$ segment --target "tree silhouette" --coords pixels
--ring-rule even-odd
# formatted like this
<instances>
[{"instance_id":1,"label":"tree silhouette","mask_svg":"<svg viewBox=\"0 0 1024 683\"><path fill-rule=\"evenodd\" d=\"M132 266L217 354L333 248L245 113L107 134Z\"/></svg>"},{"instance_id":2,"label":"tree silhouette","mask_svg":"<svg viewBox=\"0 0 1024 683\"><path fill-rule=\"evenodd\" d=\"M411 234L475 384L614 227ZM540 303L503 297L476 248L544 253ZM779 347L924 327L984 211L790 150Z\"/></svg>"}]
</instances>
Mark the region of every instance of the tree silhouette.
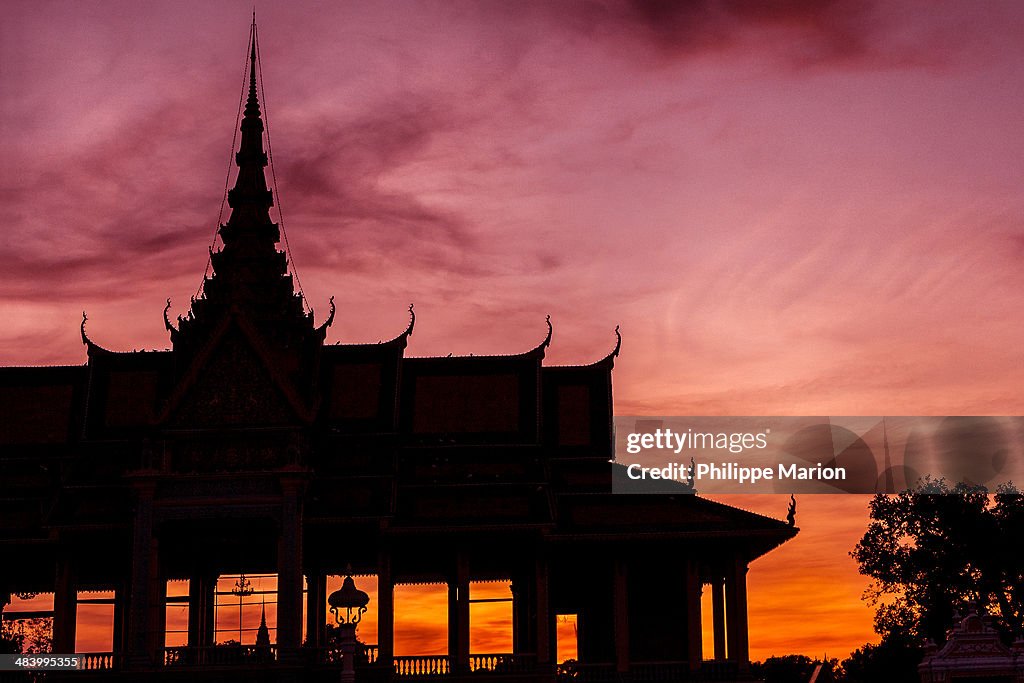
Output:
<instances>
[{"instance_id":1,"label":"tree silhouette","mask_svg":"<svg viewBox=\"0 0 1024 683\"><path fill-rule=\"evenodd\" d=\"M52 646L52 617L18 619L14 622L5 620L0 631L0 653L25 654L38 654L51 652Z\"/></svg>"},{"instance_id":2,"label":"tree silhouette","mask_svg":"<svg viewBox=\"0 0 1024 683\"><path fill-rule=\"evenodd\" d=\"M991 496L985 487L961 483L951 486L943 480L924 479L916 488L894 496L879 494L870 502L870 524L851 555L860 565L860 571L873 580L865 595L876 607L875 628L885 642L922 644L929 638L941 644L957 610L970 604L994 616L994 623L1008 643L1024 624L1024 553L1024 496L1011 484L1004 484Z\"/></svg>"},{"instance_id":3,"label":"tree silhouette","mask_svg":"<svg viewBox=\"0 0 1024 683\"><path fill-rule=\"evenodd\" d=\"M821 660L813 660L806 655L792 654L790 655L769 657L763 662L756 662L752 664L751 673L754 679L766 683L807 683L816 666ZM838 663L834 659L829 662L833 667Z\"/></svg>"}]
</instances>

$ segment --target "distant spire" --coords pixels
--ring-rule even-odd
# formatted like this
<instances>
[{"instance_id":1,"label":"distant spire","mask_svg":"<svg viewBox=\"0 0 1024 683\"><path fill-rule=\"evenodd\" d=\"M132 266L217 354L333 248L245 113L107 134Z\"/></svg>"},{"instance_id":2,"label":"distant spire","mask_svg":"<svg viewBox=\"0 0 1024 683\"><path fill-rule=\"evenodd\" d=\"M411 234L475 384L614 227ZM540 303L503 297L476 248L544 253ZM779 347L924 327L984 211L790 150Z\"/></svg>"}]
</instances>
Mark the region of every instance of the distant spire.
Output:
<instances>
[{"instance_id":1,"label":"distant spire","mask_svg":"<svg viewBox=\"0 0 1024 683\"><path fill-rule=\"evenodd\" d=\"M265 601L265 596L264 599L261 615L261 622L257 632L256 641L255 643L257 648L265 649L269 649L271 645L270 641L269 630L266 622Z\"/></svg>"}]
</instances>

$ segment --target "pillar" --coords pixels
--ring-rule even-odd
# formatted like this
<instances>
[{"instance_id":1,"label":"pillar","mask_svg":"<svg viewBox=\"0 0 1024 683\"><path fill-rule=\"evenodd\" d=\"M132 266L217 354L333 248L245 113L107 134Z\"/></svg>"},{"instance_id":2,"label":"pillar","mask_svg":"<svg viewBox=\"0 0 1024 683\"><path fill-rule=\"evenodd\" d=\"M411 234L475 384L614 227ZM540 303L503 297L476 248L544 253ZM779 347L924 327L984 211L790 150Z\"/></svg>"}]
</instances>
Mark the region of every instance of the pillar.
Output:
<instances>
[{"instance_id":1,"label":"pillar","mask_svg":"<svg viewBox=\"0 0 1024 683\"><path fill-rule=\"evenodd\" d=\"M470 643L469 622L469 583L468 560L464 553L460 551L457 555L454 572L448 583L449 594L448 607L448 649L450 669L453 673L469 671L469 647Z\"/></svg>"},{"instance_id":2,"label":"pillar","mask_svg":"<svg viewBox=\"0 0 1024 683\"><path fill-rule=\"evenodd\" d=\"M209 571L200 571L192 574L189 578L189 607L188 642L190 647L204 647L214 645L214 608L216 584L216 574Z\"/></svg>"},{"instance_id":3,"label":"pillar","mask_svg":"<svg viewBox=\"0 0 1024 683\"><path fill-rule=\"evenodd\" d=\"M114 591L114 607L113 622L112 645L113 652L119 654L125 652L127 648L126 637L126 628L129 615L128 610L129 602L127 592L127 582L122 579L116 585Z\"/></svg>"},{"instance_id":4,"label":"pillar","mask_svg":"<svg viewBox=\"0 0 1024 683\"><path fill-rule=\"evenodd\" d=\"M298 650L301 644L303 575L302 570L302 525L300 495L300 482L285 480L282 484L283 494L280 531L278 547L278 589L277 642L280 657L287 659L298 654Z\"/></svg>"},{"instance_id":5,"label":"pillar","mask_svg":"<svg viewBox=\"0 0 1024 683\"><path fill-rule=\"evenodd\" d=\"M725 603L724 598L724 579L720 576L715 576L711 581L712 601L712 616L714 639L714 660L724 660L726 656Z\"/></svg>"},{"instance_id":6,"label":"pillar","mask_svg":"<svg viewBox=\"0 0 1024 683\"><path fill-rule=\"evenodd\" d=\"M685 592L685 601L687 632L687 658L689 671L696 671L700 668L703 659L702 644L701 598L701 584L698 565L696 560L691 558L686 561Z\"/></svg>"},{"instance_id":7,"label":"pillar","mask_svg":"<svg viewBox=\"0 0 1024 683\"><path fill-rule=\"evenodd\" d=\"M57 654L69 654L75 652L77 608L77 591L74 570L70 557L63 555L57 560L54 602L54 611L52 644L53 652Z\"/></svg>"},{"instance_id":8,"label":"pillar","mask_svg":"<svg viewBox=\"0 0 1024 683\"><path fill-rule=\"evenodd\" d=\"M519 574L511 583L512 600L513 654L529 653L536 654L537 650L536 619L536 601L534 593L535 577Z\"/></svg>"},{"instance_id":9,"label":"pillar","mask_svg":"<svg viewBox=\"0 0 1024 683\"><path fill-rule=\"evenodd\" d=\"M203 576L204 585L203 588L203 617L201 637L201 643L206 646L211 646L215 644L215 619L216 597L218 574L217 570L212 570Z\"/></svg>"},{"instance_id":10,"label":"pillar","mask_svg":"<svg viewBox=\"0 0 1024 683\"><path fill-rule=\"evenodd\" d=\"M382 551L378 557L378 603L377 607L378 615L378 662L384 667L390 670L393 664L394 648L394 587L392 573L390 552Z\"/></svg>"},{"instance_id":11,"label":"pillar","mask_svg":"<svg viewBox=\"0 0 1024 683\"><path fill-rule=\"evenodd\" d=\"M201 580L197 574L192 574L189 578L188 607L188 638L187 642L189 647L198 647L201 645L203 616L202 601L203 603Z\"/></svg>"},{"instance_id":12,"label":"pillar","mask_svg":"<svg viewBox=\"0 0 1024 683\"><path fill-rule=\"evenodd\" d=\"M746 580L747 564L738 553L727 568L726 584L727 598L726 602L728 643L729 659L736 662L741 672L749 670L749 655L747 609Z\"/></svg>"},{"instance_id":13,"label":"pillar","mask_svg":"<svg viewBox=\"0 0 1024 683\"><path fill-rule=\"evenodd\" d=\"M164 626L162 619L166 588L160 586L159 557L158 543L153 533L153 503L155 488L154 482L142 482L136 488L136 506L133 521L133 547L128 626L126 639L129 659L126 665L130 668L141 668L162 663L159 650Z\"/></svg>"},{"instance_id":14,"label":"pillar","mask_svg":"<svg viewBox=\"0 0 1024 683\"><path fill-rule=\"evenodd\" d=\"M326 575L319 570L306 574L307 590L306 619L306 643L311 647L320 648L325 646L325 632L327 610L326 601L327 597L326 584Z\"/></svg>"},{"instance_id":15,"label":"pillar","mask_svg":"<svg viewBox=\"0 0 1024 683\"><path fill-rule=\"evenodd\" d=\"M629 671L629 631L628 608L628 571L624 559L619 558L614 561L613 580L613 602L614 638L616 669L620 673Z\"/></svg>"},{"instance_id":16,"label":"pillar","mask_svg":"<svg viewBox=\"0 0 1024 683\"><path fill-rule=\"evenodd\" d=\"M547 558L538 554L535 563L535 581L534 585L535 611L536 657L539 665L546 666L553 664L555 656L554 640L555 632L552 627L551 620L549 581L549 570Z\"/></svg>"}]
</instances>

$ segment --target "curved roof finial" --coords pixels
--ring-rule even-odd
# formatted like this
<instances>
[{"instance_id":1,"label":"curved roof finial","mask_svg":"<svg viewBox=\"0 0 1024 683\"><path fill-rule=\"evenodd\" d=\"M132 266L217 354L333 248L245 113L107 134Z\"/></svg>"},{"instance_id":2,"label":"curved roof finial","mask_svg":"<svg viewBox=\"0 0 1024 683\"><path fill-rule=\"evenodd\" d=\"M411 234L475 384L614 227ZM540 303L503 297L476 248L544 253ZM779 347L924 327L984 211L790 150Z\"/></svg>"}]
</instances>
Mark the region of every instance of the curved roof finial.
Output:
<instances>
[{"instance_id":1,"label":"curved roof finial","mask_svg":"<svg viewBox=\"0 0 1024 683\"><path fill-rule=\"evenodd\" d=\"M610 354L613 358L618 356L621 348L622 337L621 337L619 325L616 325L614 332L616 336L617 341L615 346L611 354Z\"/></svg>"},{"instance_id":2,"label":"curved roof finial","mask_svg":"<svg viewBox=\"0 0 1024 683\"><path fill-rule=\"evenodd\" d=\"M408 337L412 335L415 324L416 317L414 309L414 304L410 303L408 310L410 315L409 323L405 332L403 336Z\"/></svg>"},{"instance_id":3,"label":"curved roof finial","mask_svg":"<svg viewBox=\"0 0 1024 683\"><path fill-rule=\"evenodd\" d=\"M332 325L335 318L336 310L335 301L335 297L332 295L329 300L330 306L330 312L325 322L316 329L316 333L325 338L327 329Z\"/></svg>"},{"instance_id":4,"label":"curved roof finial","mask_svg":"<svg viewBox=\"0 0 1024 683\"><path fill-rule=\"evenodd\" d=\"M171 307L171 299L167 297L165 308L163 312L163 316L165 324L165 327L170 334L173 341L179 331L173 326L168 317L168 312Z\"/></svg>"},{"instance_id":5,"label":"curved roof finial","mask_svg":"<svg viewBox=\"0 0 1024 683\"><path fill-rule=\"evenodd\" d=\"M524 355L528 355L540 353L542 358L544 350L548 348L551 342L553 333L553 327L551 321L551 316L547 315L545 320L547 327L547 332L545 337L539 344Z\"/></svg>"},{"instance_id":6,"label":"curved roof finial","mask_svg":"<svg viewBox=\"0 0 1024 683\"><path fill-rule=\"evenodd\" d=\"M86 323L88 319L86 312L83 309L82 319L80 327L80 331L83 344L87 346L88 351L90 355L94 352L101 352L107 354L114 353L109 350L93 342L88 336L86 332Z\"/></svg>"}]
</instances>

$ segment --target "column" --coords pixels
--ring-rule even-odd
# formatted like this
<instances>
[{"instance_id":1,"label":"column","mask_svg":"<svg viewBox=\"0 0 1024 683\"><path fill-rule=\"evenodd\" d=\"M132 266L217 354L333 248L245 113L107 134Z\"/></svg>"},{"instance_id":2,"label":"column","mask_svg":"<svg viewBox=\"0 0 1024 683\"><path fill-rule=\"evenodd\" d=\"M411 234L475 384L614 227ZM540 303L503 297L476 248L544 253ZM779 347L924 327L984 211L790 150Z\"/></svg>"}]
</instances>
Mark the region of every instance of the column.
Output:
<instances>
[{"instance_id":1,"label":"column","mask_svg":"<svg viewBox=\"0 0 1024 683\"><path fill-rule=\"evenodd\" d=\"M393 583L390 552L382 551L378 557L378 651L377 658L381 665L390 671L393 665L394 647L394 604Z\"/></svg>"},{"instance_id":2,"label":"column","mask_svg":"<svg viewBox=\"0 0 1024 683\"><path fill-rule=\"evenodd\" d=\"M324 647L327 608L326 603L327 594L326 587L326 575L321 571L312 571L306 575L307 587L306 620L307 643L310 647L319 648Z\"/></svg>"},{"instance_id":3,"label":"column","mask_svg":"<svg viewBox=\"0 0 1024 683\"><path fill-rule=\"evenodd\" d=\"M469 645L470 641L469 624L469 595L468 560L464 552L458 551L454 573L448 584L449 594L448 607L449 658L451 672L468 672L469 664Z\"/></svg>"},{"instance_id":4,"label":"column","mask_svg":"<svg viewBox=\"0 0 1024 683\"><path fill-rule=\"evenodd\" d=\"M282 483L283 494L280 531L278 547L278 595L277 642L280 658L287 659L297 655L301 642L303 577L302 570L302 524L299 495L300 482L285 479Z\"/></svg>"},{"instance_id":5,"label":"column","mask_svg":"<svg viewBox=\"0 0 1024 683\"><path fill-rule=\"evenodd\" d=\"M63 551L57 562L54 602L53 636L52 641L53 652L59 654L67 654L75 652L77 608L77 592L73 566L70 557L65 556Z\"/></svg>"},{"instance_id":6,"label":"column","mask_svg":"<svg viewBox=\"0 0 1024 683\"><path fill-rule=\"evenodd\" d=\"M714 638L714 660L722 660L726 659L726 642L724 588L724 579L720 576L714 576L711 583L712 597L712 615Z\"/></svg>"},{"instance_id":7,"label":"column","mask_svg":"<svg viewBox=\"0 0 1024 683\"><path fill-rule=\"evenodd\" d=\"M727 597L726 604L729 659L737 663L741 672L749 670L749 656L747 611L746 578L747 564L738 553L727 569L726 584Z\"/></svg>"},{"instance_id":8,"label":"column","mask_svg":"<svg viewBox=\"0 0 1024 683\"><path fill-rule=\"evenodd\" d=\"M193 573L189 578L189 625L188 642L190 647L204 647L213 645L214 637L214 607L216 583L216 573L206 570Z\"/></svg>"},{"instance_id":9,"label":"column","mask_svg":"<svg viewBox=\"0 0 1024 683\"><path fill-rule=\"evenodd\" d=\"M114 591L114 604L112 646L113 652L119 654L125 652L126 648L126 639L125 635L128 618L127 582L122 578L116 585Z\"/></svg>"},{"instance_id":10,"label":"column","mask_svg":"<svg viewBox=\"0 0 1024 683\"><path fill-rule=\"evenodd\" d=\"M202 607L203 598L201 581L198 574L194 573L189 576L188 611L188 646L193 648L201 646L203 616L204 616Z\"/></svg>"},{"instance_id":11,"label":"column","mask_svg":"<svg viewBox=\"0 0 1024 683\"><path fill-rule=\"evenodd\" d=\"M511 583L512 600L513 654L536 653L535 608L535 601L532 589L533 585L533 577L527 578L519 574Z\"/></svg>"},{"instance_id":12,"label":"column","mask_svg":"<svg viewBox=\"0 0 1024 683\"><path fill-rule=\"evenodd\" d=\"M695 559L691 558L686 561L685 592L685 601L687 632L687 660L690 671L696 671L700 668L703 658L702 645L701 584L698 564Z\"/></svg>"},{"instance_id":13,"label":"column","mask_svg":"<svg viewBox=\"0 0 1024 683\"><path fill-rule=\"evenodd\" d=\"M551 622L551 614L549 594L549 571L547 559L544 555L538 554L535 561L535 575L534 594L536 607L535 613L536 654L538 665L545 666L552 664L556 654L553 647L554 633Z\"/></svg>"},{"instance_id":14,"label":"column","mask_svg":"<svg viewBox=\"0 0 1024 683\"><path fill-rule=\"evenodd\" d=\"M126 639L129 658L125 665L131 668L137 668L160 664L161 660L154 646L156 639L154 632L154 624L159 612L157 603L162 604L165 598L165 590L159 590L159 553L157 541L153 534L153 504L155 484L151 482L143 482L136 487L136 507L133 522L133 546L128 628ZM159 624L162 633L163 624Z\"/></svg>"},{"instance_id":15,"label":"column","mask_svg":"<svg viewBox=\"0 0 1024 683\"><path fill-rule=\"evenodd\" d=\"M613 597L614 635L616 668L617 672L627 672L629 668L629 632L628 609L628 572L625 560L618 558L614 561L613 580Z\"/></svg>"},{"instance_id":16,"label":"column","mask_svg":"<svg viewBox=\"0 0 1024 683\"><path fill-rule=\"evenodd\" d=\"M203 614L201 634L201 644L205 646L211 646L215 644L215 616L217 583L219 572L211 569L209 572L204 574L202 578L203 582L203 599L202 606Z\"/></svg>"}]
</instances>

